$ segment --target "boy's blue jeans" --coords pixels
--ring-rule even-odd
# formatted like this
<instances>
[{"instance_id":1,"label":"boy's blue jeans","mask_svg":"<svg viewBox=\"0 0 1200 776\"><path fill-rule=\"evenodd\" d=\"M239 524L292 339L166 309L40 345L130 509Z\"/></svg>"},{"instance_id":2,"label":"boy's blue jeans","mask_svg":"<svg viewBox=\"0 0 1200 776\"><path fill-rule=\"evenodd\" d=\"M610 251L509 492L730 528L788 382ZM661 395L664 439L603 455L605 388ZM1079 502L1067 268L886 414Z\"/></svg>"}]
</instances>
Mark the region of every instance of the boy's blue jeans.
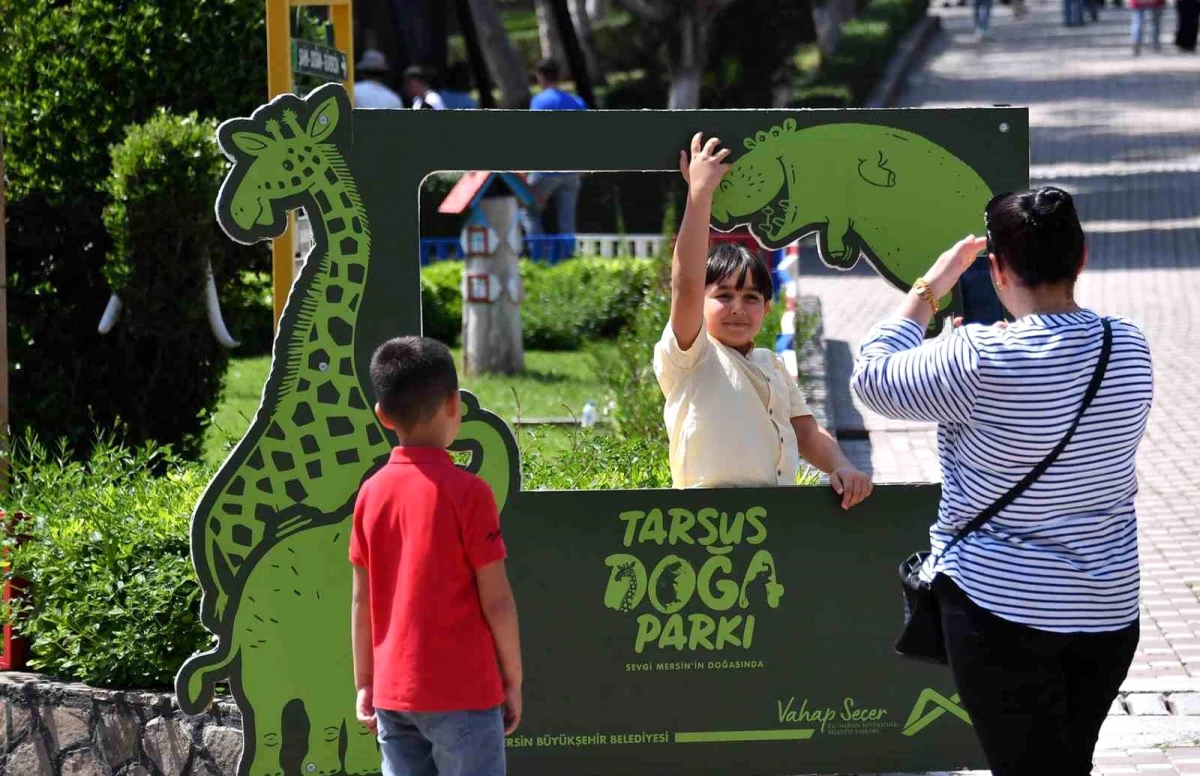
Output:
<instances>
[{"instance_id":1,"label":"boy's blue jeans","mask_svg":"<svg viewBox=\"0 0 1200 776\"><path fill-rule=\"evenodd\" d=\"M378 734L382 752L382 776L505 776L506 770L503 714L500 706L488 710L432 713L417 713L377 710Z\"/></svg>"}]
</instances>

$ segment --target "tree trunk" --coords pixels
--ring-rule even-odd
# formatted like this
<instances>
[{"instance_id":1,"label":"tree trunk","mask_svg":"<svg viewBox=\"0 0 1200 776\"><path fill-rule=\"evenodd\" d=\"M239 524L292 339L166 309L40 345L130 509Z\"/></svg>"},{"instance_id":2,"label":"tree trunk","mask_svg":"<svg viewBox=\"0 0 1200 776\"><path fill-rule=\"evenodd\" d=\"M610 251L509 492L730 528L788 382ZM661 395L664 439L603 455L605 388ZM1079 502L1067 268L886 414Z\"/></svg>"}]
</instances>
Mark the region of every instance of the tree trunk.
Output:
<instances>
[{"instance_id":1,"label":"tree trunk","mask_svg":"<svg viewBox=\"0 0 1200 776\"><path fill-rule=\"evenodd\" d=\"M590 75L570 14L567 0L548 0L553 13L554 23L559 35L575 85L576 91L589 108L595 109L596 105Z\"/></svg>"},{"instance_id":2,"label":"tree trunk","mask_svg":"<svg viewBox=\"0 0 1200 776\"><path fill-rule=\"evenodd\" d=\"M540 50L542 59L552 59L561 64L564 63L564 49L558 26L555 22L555 15L551 6L553 0L535 0L535 10L538 26Z\"/></svg>"},{"instance_id":3,"label":"tree trunk","mask_svg":"<svg viewBox=\"0 0 1200 776\"><path fill-rule=\"evenodd\" d=\"M520 289L521 278L517 252L505 237L513 230L520 236L518 221L519 206L515 196L484 197L480 203L485 218L493 231L500 236L500 244L493 254L480 256L468 255L464 266L463 321L462 333L464 373L468 375L491 374L519 374L524 372L523 344L519 297L514 299L513 290ZM489 278L493 301L470 301L470 275L483 275Z\"/></svg>"},{"instance_id":4,"label":"tree trunk","mask_svg":"<svg viewBox=\"0 0 1200 776\"><path fill-rule=\"evenodd\" d=\"M814 2L812 8L812 15L817 37L818 46L822 54L827 56L832 54L836 51L840 38L840 27L845 22L855 16L854 0L824 0L822 3Z\"/></svg>"},{"instance_id":5,"label":"tree trunk","mask_svg":"<svg viewBox=\"0 0 1200 776\"><path fill-rule=\"evenodd\" d=\"M527 108L529 103L530 93L527 73L518 55L509 40L500 15L493 0L468 0L474 23L480 39L480 45L490 70L501 90L501 108Z\"/></svg>"},{"instance_id":6,"label":"tree trunk","mask_svg":"<svg viewBox=\"0 0 1200 776\"><path fill-rule=\"evenodd\" d=\"M711 16L693 10L685 13L679 18L679 38L677 46L678 55L671 62L671 80L668 104L668 109L675 110L698 109L700 105L701 85L703 69L707 59L708 37L712 22Z\"/></svg>"},{"instance_id":7,"label":"tree trunk","mask_svg":"<svg viewBox=\"0 0 1200 776\"><path fill-rule=\"evenodd\" d=\"M479 92L479 107L486 109L496 108L496 104L492 91L492 83L485 58L481 48L477 31L472 16L468 0L456 0L456 8L459 25L463 33L468 63L472 78Z\"/></svg>"},{"instance_id":8,"label":"tree trunk","mask_svg":"<svg viewBox=\"0 0 1200 776\"><path fill-rule=\"evenodd\" d=\"M589 76L593 86L603 86L606 82L606 75L595 52L594 40L590 19L586 8L587 0L570 0L570 14L584 58Z\"/></svg>"},{"instance_id":9,"label":"tree trunk","mask_svg":"<svg viewBox=\"0 0 1200 776\"><path fill-rule=\"evenodd\" d=\"M612 0L582 0L586 5L586 11L589 21L595 22L604 20L611 14L612 8Z\"/></svg>"}]
</instances>

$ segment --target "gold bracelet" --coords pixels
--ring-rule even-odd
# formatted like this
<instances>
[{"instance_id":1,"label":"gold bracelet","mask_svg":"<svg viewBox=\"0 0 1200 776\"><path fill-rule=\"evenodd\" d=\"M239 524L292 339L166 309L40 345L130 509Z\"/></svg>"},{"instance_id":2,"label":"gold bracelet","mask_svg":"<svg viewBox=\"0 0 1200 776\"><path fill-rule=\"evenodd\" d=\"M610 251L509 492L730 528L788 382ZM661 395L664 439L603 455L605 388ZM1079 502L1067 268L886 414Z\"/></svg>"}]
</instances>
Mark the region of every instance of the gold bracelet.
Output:
<instances>
[{"instance_id":1,"label":"gold bracelet","mask_svg":"<svg viewBox=\"0 0 1200 776\"><path fill-rule=\"evenodd\" d=\"M912 287L918 294L930 307L934 314L938 313L939 301L929 284L924 277L920 277L913 283Z\"/></svg>"}]
</instances>

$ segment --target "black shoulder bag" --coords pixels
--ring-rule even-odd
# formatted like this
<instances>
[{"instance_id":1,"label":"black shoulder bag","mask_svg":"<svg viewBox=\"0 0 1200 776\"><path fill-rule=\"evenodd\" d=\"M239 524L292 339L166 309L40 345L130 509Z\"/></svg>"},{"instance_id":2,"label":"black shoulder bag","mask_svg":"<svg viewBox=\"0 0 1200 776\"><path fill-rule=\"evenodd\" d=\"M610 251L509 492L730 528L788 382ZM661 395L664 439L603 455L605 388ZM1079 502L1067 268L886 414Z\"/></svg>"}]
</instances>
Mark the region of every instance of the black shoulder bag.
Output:
<instances>
[{"instance_id":1,"label":"black shoulder bag","mask_svg":"<svg viewBox=\"0 0 1200 776\"><path fill-rule=\"evenodd\" d=\"M948 663L938 602L930 584L920 579L920 572L930 555L930 551L921 551L913 554L901 564L899 570L904 598L904 627L895 645L896 652L905 657L920 661L944 665ZM1020 482L958 531L942 551L943 557L961 540L978 529L1009 505L1044 473L1063 451L1072 437L1081 419L1097 393L1111 354L1112 344L1112 330L1108 320L1103 318L1104 336L1101 353L1094 373L1074 422L1058 445Z\"/></svg>"}]
</instances>

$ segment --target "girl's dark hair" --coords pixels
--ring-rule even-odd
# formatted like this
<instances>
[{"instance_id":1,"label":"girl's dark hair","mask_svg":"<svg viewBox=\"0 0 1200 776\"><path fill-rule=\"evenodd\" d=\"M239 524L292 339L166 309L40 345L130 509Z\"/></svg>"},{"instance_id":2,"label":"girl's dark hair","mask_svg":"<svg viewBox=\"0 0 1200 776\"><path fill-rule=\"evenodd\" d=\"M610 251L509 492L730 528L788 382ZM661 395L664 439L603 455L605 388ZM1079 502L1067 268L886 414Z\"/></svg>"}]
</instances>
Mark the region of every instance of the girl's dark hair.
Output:
<instances>
[{"instance_id":1,"label":"girl's dark hair","mask_svg":"<svg viewBox=\"0 0 1200 776\"><path fill-rule=\"evenodd\" d=\"M1035 191L1003 194L994 198L985 209L989 253L994 254L1001 265L1013 272L1024 286L1033 287L1075 280L1083 266L1085 250L1085 239L1071 195L1057 187L1044 187Z\"/></svg>"},{"instance_id":2,"label":"girl's dark hair","mask_svg":"<svg viewBox=\"0 0 1200 776\"><path fill-rule=\"evenodd\" d=\"M748 274L753 288L763 294L764 300L771 301L773 294L773 285L770 272L760 256L751 253L742 245L735 243L720 243L711 248L707 261L705 285L709 286L719 283L727 278L736 276L736 288L740 290L744 287Z\"/></svg>"}]
</instances>

